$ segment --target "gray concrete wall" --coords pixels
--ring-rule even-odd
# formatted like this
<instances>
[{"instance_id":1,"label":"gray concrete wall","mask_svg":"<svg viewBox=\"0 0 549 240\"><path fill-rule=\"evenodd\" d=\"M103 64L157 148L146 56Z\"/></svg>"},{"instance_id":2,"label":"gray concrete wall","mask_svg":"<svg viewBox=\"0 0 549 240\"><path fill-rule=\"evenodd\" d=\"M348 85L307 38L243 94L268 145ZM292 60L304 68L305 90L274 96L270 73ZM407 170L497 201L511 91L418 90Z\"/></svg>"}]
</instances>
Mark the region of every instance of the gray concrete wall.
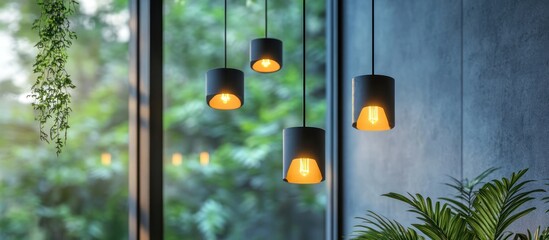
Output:
<instances>
[{"instance_id":1,"label":"gray concrete wall","mask_svg":"<svg viewBox=\"0 0 549 240\"><path fill-rule=\"evenodd\" d=\"M401 203L379 196L386 192L419 193L438 198L451 193L442 183L448 180L448 175L456 177L472 177L490 167L503 167L492 177L500 177L523 168L530 168L529 177L536 179L549 178L549 0L472 0L456 1L422 0L413 1L405 0L376 1L376 73L392 76L396 81L396 128L387 132L361 132L351 128L351 77L371 72L370 49L371 45L370 26L371 2L366 0L345 0L343 6L343 80L343 93L344 97L342 157L344 180L343 199L344 231L348 236L357 222L354 217L363 215L368 209L409 224L415 220ZM549 225L549 215L539 212L513 228L518 229L533 228L539 225ZM463 82L461 67L463 57Z\"/></svg>"}]
</instances>

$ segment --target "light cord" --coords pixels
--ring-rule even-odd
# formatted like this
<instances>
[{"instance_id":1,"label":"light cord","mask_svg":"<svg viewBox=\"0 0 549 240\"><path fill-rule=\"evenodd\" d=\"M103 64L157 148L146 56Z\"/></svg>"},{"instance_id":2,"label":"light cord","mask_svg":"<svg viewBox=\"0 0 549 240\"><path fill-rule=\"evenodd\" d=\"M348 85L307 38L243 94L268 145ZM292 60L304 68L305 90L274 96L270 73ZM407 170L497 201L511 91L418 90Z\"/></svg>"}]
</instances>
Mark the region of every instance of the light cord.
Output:
<instances>
[{"instance_id":1,"label":"light cord","mask_svg":"<svg viewBox=\"0 0 549 240\"><path fill-rule=\"evenodd\" d=\"M374 0L372 0L372 32L372 63L372 79L374 75Z\"/></svg>"},{"instance_id":2,"label":"light cord","mask_svg":"<svg viewBox=\"0 0 549 240\"><path fill-rule=\"evenodd\" d=\"M302 25L303 45L302 53L303 61L303 105L302 109L303 113L302 112L303 118L303 127L307 126L306 125L306 19L305 21L306 17L305 18L306 12L306 2L307 1L303 0L303 8Z\"/></svg>"},{"instance_id":3,"label":"light cord","mask_svg":"<svg viewBox=\"0 0 549 240\"><path fill-rule=\"evenodd\" d=\"M224 56L225 68L227 68L227 0L225 0L224 11Z\"/></svg>"},{"instance_id":4,"label":"light cord","mask_svg":"<svg viewBox=\"0 0 549 240\"><path fill-rule=\"evenodd\" d=\"M265 38L267 38L268 26L267 21L268 23L267 18L268 18L267 7L267 0L265 0L265 11L264 9L265 13Z\"/></svg>"}]
</instances>

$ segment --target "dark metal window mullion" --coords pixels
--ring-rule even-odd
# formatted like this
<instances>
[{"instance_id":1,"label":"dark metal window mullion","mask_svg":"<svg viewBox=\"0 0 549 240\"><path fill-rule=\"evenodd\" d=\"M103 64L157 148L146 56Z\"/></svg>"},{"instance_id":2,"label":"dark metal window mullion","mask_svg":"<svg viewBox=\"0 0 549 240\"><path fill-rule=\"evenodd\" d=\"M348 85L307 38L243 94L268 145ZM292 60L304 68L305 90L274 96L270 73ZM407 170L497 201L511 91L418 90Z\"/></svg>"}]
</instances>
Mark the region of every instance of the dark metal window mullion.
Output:
<instances>
[{"instance_id":1,"label":"dark metal window mullion","mask_svg":"<svg viewBox=\"0 0 549 240\"><path fill-rule=\"evenodd\" d=\"M342 81L341 67L342 63L341 53L342 31L342 15L341 13L344 2L326 0L327 16L326 22L327 30L327 66L328 66L326 79L327 87L327 102L328 112L327 121L328 135L327 152L329 168L327 185L329 200L327 208L326 231L326 239L341 239L343 235L342 229L343 225L342 212L342 198L343 178L341 162L339 161L342 157L339 148L342 144L341 134L342 130L341 122L342 117L342 96L340 93Z\"/></svg>"},{"instance_id":2,"label":"dark metal window mullion","mask_svg":"<svg viewBox=\"0 0 549 240\"><path fill-rule=\"evenodd\" d=\"M162 11L163 1L149 0L130 0L130 28L131 32L130 45L130 68L129 79L130 83L129 114L129 219L129 239L136 240L163 239L163 129L162 125L163 101L162 49L163 43Z\"/></svg>"}]
</instances>

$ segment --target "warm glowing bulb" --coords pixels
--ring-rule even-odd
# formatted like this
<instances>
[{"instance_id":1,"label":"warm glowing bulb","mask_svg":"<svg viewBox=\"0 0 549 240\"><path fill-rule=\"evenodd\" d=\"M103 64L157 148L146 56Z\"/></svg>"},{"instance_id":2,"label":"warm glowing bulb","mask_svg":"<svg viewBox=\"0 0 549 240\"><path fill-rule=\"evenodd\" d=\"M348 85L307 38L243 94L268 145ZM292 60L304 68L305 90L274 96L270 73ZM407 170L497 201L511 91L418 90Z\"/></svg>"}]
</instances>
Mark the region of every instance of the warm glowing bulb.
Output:
<instances>
[{"instance_id":1,"label":"warm glowing bulb","mask_svg":"<svg viewBox=\"0 0 549 240\"><path fill-rule=\"evenodd\" d=\"M109 153L102 153L101 156L101 163L106 166L110 165L111 163L111 154Z\"/></svg>"},{"instance_id":2,"label":"warm glowing bulb","mask_svg":"<svg viewBox=\"0 0 549 240\"><path fill-rule=\"evenodd\" d=\"M371 131L383 131L391 129L385 110L381 107L377 106L366 106L361 109L360 113L356 122L356 128L360 130Z\"/></svg>"},{"instance_id":3,"label":"warm glowing bulb","mask_svg":"<svg viewBox=\"0 0 549 240\"><path fill-rule=\"evenodd\" d=\"M208 103L212 108L222 110L230 110L239 108L242 104L239 98L235 95L231 93L220 93L215 95L210 99Z\"/></svg>"},{"instance_id":4,"label":"warm glowing bulb","mask_svg":"<svg viewBox=\"0 0 549 240\"><path fill-rule=\"evenodd\" d=\"M227 104L228 100L229 102L231 98L229 94L221 94L221 99L224 104Z\"/></svg>"},{"instance_id":5,"label":"warm glowing bulb","mask_svg":"<svg viewBox=\"0 0 549 240\"><path fill-rule=\"evenodd\" d=\"M300 166L299 171L302 176L307 176L309 174L310 170L310 159L308 158L300 158Z\"/></svg>"},{"instance_id":6,"label":"warm glowing bulb","mask_svg":"<svg viewBox=\"0 0 549 240\"><path fill-rule=\"evenodd\" d=\"M274 59L264 58L263 58L256 61L254 61L252 65L252 69L258 72L269 73L278 71L281 67L279 63Z\"/></svg>"},{"instance_id":7,"label":"warm glowing bulb","mask_svg":"<svg viewBox=\"0 0 549 240\"><path fill-rule=\"evenodd\" d=\"M183 158L182 154L180 153L174 153L172 156L172 164L175 166L181 165Z\"/></svg>"},{"instance_id":8,"label":"warm glowing bulb","mask_svg":"<svg viewBox=\"0 0 549 240\"><path fill-rule=\"evenodd\" d=\"M379 121L378 112L378 107L374 106L368 106L368 120L373 124L374 124Z\"/></svg>"},{"instance_id":9,"label":"warm glowing bulb","mask_svg":"<svg viewBox=\"0 0 549 240\"><path fill-rule=\"evenodd\" d=\"M287 173L285 180L290 183L301 184L312 184L321 182L323 178L322 173L315 159L313 158L299 157L301 158L294 158L290 164Z\"/></svg>"},{"instance_id":10,"label":"warm glowing bulb","mask_svg":"<svg viewBox=\"0 0 549 240\"><path fill-rule=\"evenodd\" d=\"M205 166L209 164L209 153L207 152L201 152L200 155L200 164L203 166Z\"/></svg>"},{"instance_id":11,"label":"warm glowing bulb","mask_svg":"<svg viewBox=\"0 0 549 240\"><path fill-rule=\"evenodd\" d=\"M263 59L262 58L261 63L263 66L264 67L266 68L270 66L271 65L271 61L268 59Z\"/></svg>"}]
</instances>

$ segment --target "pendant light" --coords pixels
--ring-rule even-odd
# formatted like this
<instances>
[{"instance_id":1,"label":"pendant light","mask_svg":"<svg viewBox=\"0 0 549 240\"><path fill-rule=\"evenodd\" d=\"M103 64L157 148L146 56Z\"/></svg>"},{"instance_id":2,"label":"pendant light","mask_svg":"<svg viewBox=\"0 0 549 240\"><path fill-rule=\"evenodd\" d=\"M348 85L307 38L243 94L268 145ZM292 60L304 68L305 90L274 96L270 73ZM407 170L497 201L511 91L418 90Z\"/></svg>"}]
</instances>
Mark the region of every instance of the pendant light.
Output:
<instances>
[{"instance_id":1,"label":"pendant light","mask_svg":"<svg viewBox=\"0 0 549 240\"><path fill-rule=\"evenodd\" d=\"M237 69L227 68L227 0L225 0L224 11L224 58L225 66L222 68L211 69L206 74L206 100L208 105L212 108L220 110L231 110L240 108L244 103L244 73Z\"/></svg>"},{"instance_id":2,"label":"pendant light","mask_svg":"<svg viewBox=\"0 0 549 240\"><path fill-rule=\"evenodd\" d=\"M372 74L357 76L352 79L352 111L353 121L352 126L358 130L371 131L384 131L394 128L395 122L395 102L394 98L395 92L395 83L393 78L388 76L374 74L374 0L372 0Z\"/></svg>"},{"instance_id":3,"label":"pendant light","mask_svg":"<svg viewBox=\"0 0 549 240\"><path fill-rule=\"evenodd\" d=\"M302 114L303 126L287 128L283 130L283 180L289 183L298 184L315 184L324 181L325 177L325 132L322 128L306 127L306 59L305 12L305 0L303 0L303 80L303 101Z\"/></svg>"},{"instance_id":4,"label":"pendant light","mask_svg":"<svg viewBox=\"0 0 549 240\"><path fill-rule=\"evenodd\" d=\"M282 58L283 54L282 52L283 46L282 41L274 38L268 38L267 35L268 26L267 17L267 0L265 0L265 37L252 40L250 46L250 65L253 70L257 72L266 73L270 73L278 71L282 68Z\"/></svg>"}]
</instances>

